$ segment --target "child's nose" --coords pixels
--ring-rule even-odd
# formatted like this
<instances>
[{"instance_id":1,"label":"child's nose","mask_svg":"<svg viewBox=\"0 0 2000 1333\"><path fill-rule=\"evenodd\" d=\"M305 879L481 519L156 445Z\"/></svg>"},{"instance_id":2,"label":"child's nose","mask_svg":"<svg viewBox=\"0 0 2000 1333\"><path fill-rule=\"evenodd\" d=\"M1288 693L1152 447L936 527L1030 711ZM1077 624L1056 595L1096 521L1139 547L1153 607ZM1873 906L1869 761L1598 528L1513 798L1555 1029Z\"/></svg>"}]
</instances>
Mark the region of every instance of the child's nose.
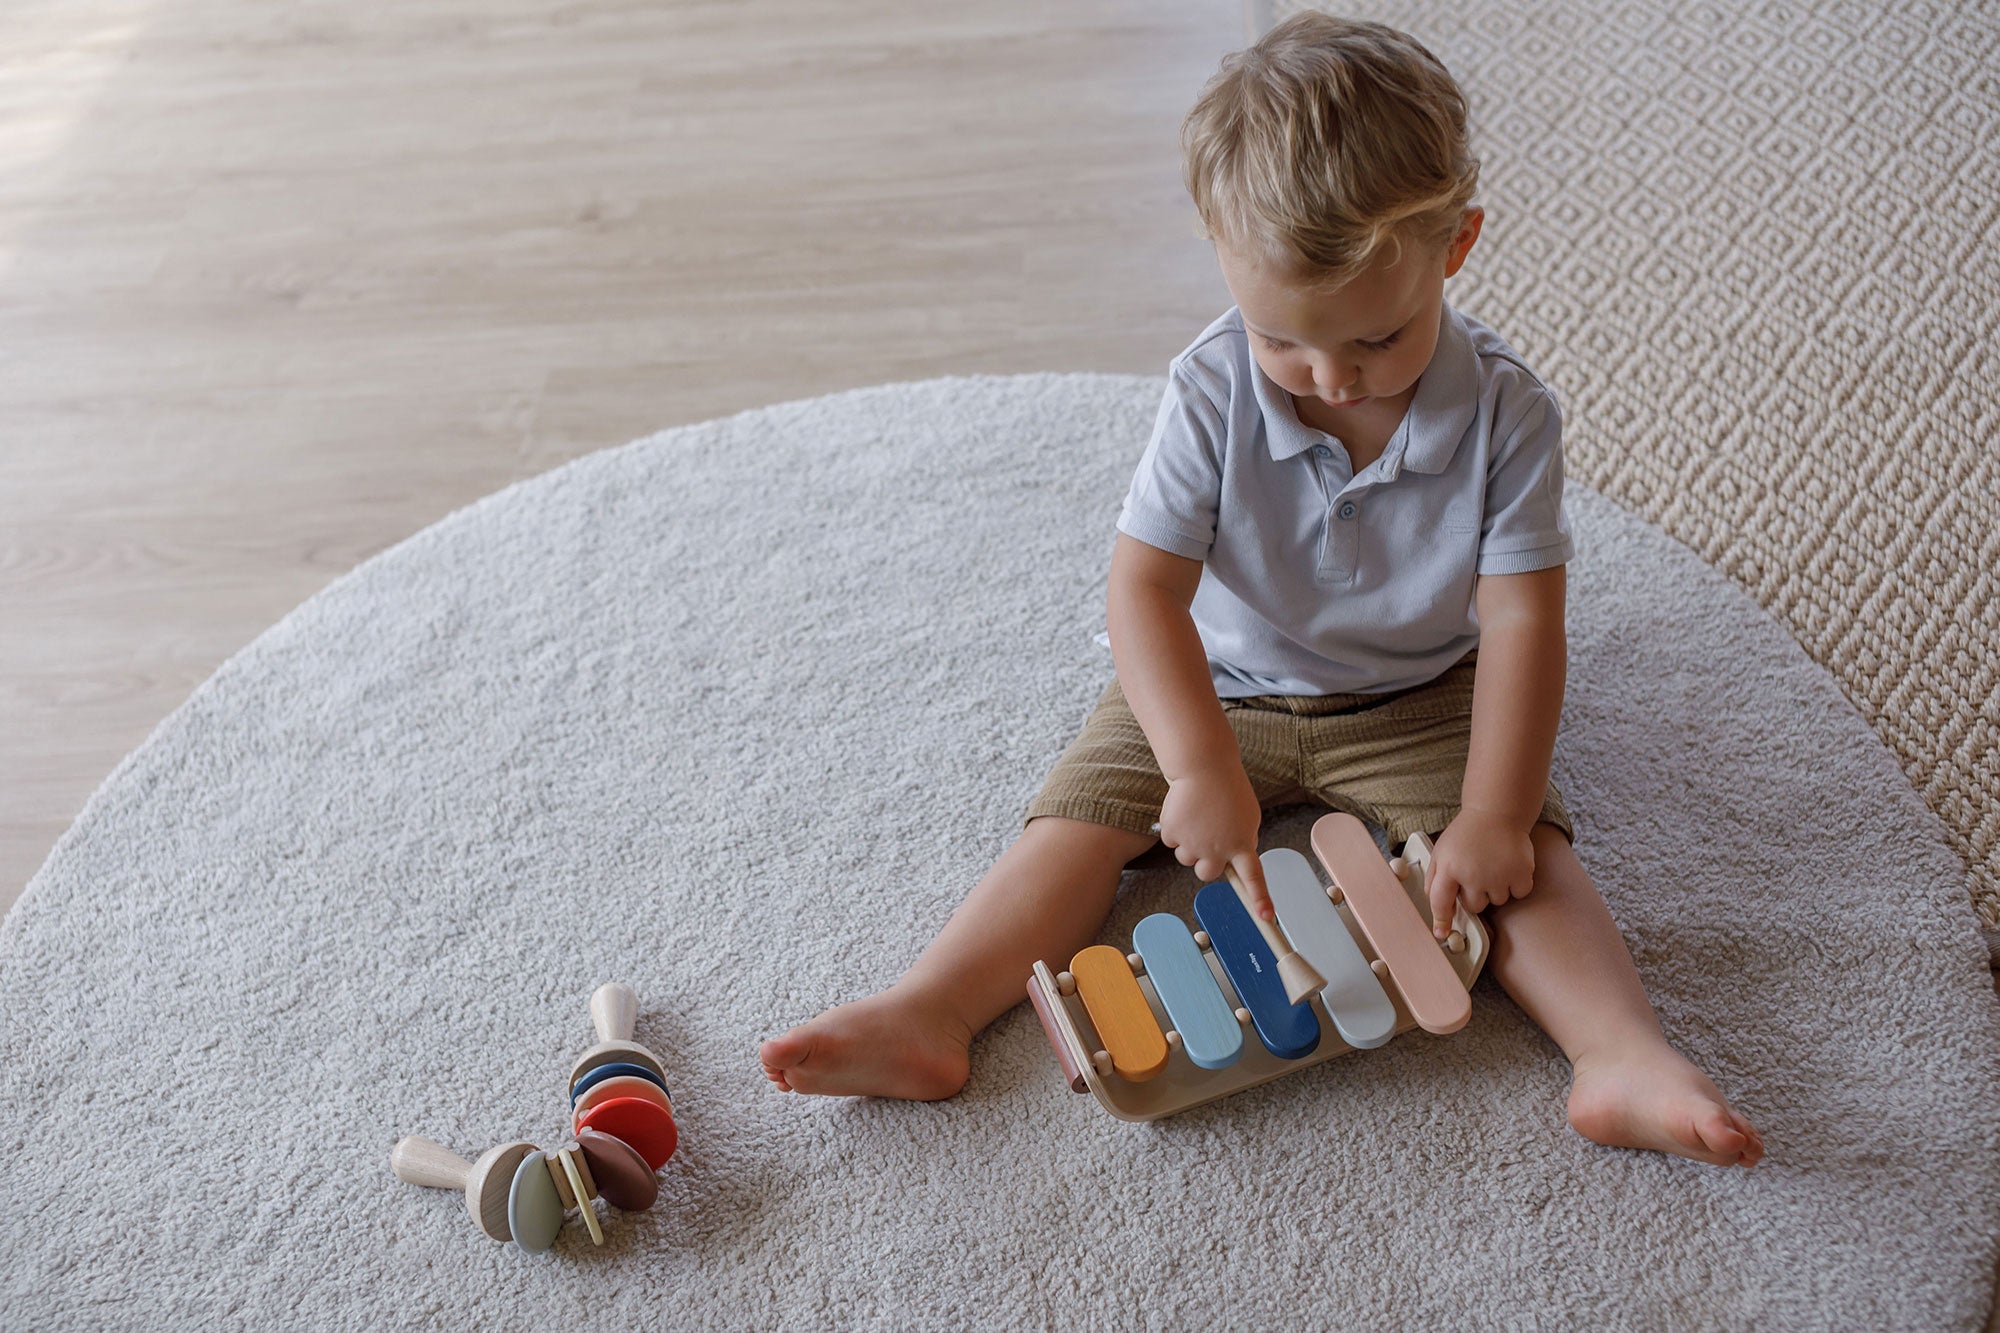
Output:
<instances>
[{"instance_id":1,"label":"child's nose","mask_svg":"<svg viewBox=\"0 0 2000 1333\"><path fill-rule=\"evenodd\" d=\"M1338 392L1344 390L1355 381L1357 371L1355 367L1340 365L1329 361L1314 363L1314 375L1316 386L1323 392Z\"/></svg>"}]
</instances>

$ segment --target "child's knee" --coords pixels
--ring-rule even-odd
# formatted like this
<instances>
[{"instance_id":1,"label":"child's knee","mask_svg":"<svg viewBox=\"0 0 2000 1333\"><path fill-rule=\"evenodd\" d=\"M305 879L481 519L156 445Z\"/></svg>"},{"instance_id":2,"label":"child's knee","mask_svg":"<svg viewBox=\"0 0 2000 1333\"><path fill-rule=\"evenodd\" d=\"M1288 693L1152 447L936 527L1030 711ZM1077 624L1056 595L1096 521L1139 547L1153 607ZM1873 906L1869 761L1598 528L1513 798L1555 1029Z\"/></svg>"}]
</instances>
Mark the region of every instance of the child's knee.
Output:
<instances>
[{"instance_id":1,"label":"child's knee","mask_svg":"<svg viewBox=\"0 0 2000 1333\"><path fill-rule=\"evenodd\" d=\"M1531 842L1539 860L1545 853L1556 850L1573 852L1573 843L1567 831L1557 824L1544 820L1535 824L1530 832Z\"/></svg>"}]
</instances>

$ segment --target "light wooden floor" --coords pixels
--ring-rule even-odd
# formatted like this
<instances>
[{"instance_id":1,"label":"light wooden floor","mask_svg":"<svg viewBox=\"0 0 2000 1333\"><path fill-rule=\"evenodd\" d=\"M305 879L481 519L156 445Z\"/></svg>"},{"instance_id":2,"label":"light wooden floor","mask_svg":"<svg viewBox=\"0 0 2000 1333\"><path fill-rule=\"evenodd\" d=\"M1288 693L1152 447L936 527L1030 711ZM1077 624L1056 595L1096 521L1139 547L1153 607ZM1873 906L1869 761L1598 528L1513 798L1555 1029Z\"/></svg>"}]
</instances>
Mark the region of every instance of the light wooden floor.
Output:
<instances>
[{"instance_id":1,"label":"light wooden floor","mask_svg":"<svg viewBox=\"0 0 2000 1333\"><path fill-rule=\"evenodd\" d=\"M417 0L336 7L229 0L16 0L0 33L0 785L0 908L11 903L98 782L225 658L339 573L468 501L575 456L676 424L847 387L955 373L1067 369L1156 373L1228 301L1179 185L1178 121L1222 53L1246 41L1241 0L1042 0L980 7L860 0L839 4Z\"/></svg>"}]
</instances>

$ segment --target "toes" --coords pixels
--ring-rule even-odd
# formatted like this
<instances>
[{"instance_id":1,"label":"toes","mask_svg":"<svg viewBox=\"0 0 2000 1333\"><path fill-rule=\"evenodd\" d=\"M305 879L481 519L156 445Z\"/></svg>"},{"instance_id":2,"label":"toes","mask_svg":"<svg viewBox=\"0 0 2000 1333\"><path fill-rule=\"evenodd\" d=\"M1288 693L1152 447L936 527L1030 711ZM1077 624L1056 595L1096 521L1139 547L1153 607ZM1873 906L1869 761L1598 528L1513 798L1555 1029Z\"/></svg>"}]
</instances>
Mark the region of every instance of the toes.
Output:
<instances>
[{"instance_id":1,"label":"toes","mask_svg":"<svg viewBox=\"0 0 2000 1333\"><path fill-rule=\"evenodd\" d=\"M759 1049L759 1059L766 1076L782 1090L788 1092L796 1090L794 1079L799 1067L809 1059L815 1047L815 1040L811 1034L799 1028L795 1028L779 1037L763 1042Z\"/></svg>"},{"instance_id":2,"label":"toes","mask_svg":"<svg viewBox=\"0 0 2000 1333\"><path fill-rule=\"evenodd\" d=\"M787 1070L803 1062L810 1056L814 1042L810 1033L801 1028L794 1028L779 1037L765 1041L759 1048L759 1061L768 1069Z\"/></svg>"},{"instance_id":3,"label":"toes","mask_svg":"<svg viewBox=\"0 0 2000 1333\"><path fill-rule=\"evenodd\" d=\"M1746 1167L1755 1165L1764 1155L1765 1148L1761 1136L1755 1128L1746 1118L1732 1111L1729 1116L1737 1129L1745 1135L1747 1143L1739 1158L1739 1163Z\"/></svg>"},{"instance_id":4,"label":"toes","mask_svg":"<svg viewBox=\"0 0 2000 1333\"><path fill-rule=\"evenodd\" d=\"M1696 1141L1727 1162L1732 1162L1749 1143L1748 1136L1736 1127L1733 1116L1722 1106L1714 1106L1705 1113L1697 1116L1694 1122Z\"/></svg>"}]
</instances>

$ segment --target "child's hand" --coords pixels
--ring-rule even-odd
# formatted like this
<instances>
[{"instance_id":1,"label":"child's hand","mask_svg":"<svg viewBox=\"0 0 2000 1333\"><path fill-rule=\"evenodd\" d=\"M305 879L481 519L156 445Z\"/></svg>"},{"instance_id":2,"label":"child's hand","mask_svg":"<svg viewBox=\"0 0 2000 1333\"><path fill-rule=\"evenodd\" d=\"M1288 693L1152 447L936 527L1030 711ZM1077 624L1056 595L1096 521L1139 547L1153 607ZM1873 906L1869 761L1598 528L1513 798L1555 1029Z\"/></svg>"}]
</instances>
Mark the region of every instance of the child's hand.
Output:
<instances>
[{"instance_id":1,"label":"child's hand","mask_svg":"<svg viewBox=\"0 0 2000 1333\"><path fill-rule=\"evenodd\" d=\"M1275 920L1256 849L1262 810L1246 774L1239 763L1170 779L1168 793L1162 807L1159 828L1162 843L1174 850L1179 863L1191 867L1202 881L1222 881L1231 870L1250 892L1252 913L1267 921Z\"/></svg>"},{"instance_id":2,"label":"child's hand","mask_svg":"<svg viewBox=\"0 0 2000 1333\"><path fill-rule=\"evenodd\" d=\"M1476 913L1490 906L1525 898L1534 886L1535 857L1530 832L1514 819L1484 811L1462 810L1440 837L1435 845L1426 883L1436 938L1443 940L1451 932L1456 900L1462 898L1468 911Z\"/></svg>"}]
</instances>

